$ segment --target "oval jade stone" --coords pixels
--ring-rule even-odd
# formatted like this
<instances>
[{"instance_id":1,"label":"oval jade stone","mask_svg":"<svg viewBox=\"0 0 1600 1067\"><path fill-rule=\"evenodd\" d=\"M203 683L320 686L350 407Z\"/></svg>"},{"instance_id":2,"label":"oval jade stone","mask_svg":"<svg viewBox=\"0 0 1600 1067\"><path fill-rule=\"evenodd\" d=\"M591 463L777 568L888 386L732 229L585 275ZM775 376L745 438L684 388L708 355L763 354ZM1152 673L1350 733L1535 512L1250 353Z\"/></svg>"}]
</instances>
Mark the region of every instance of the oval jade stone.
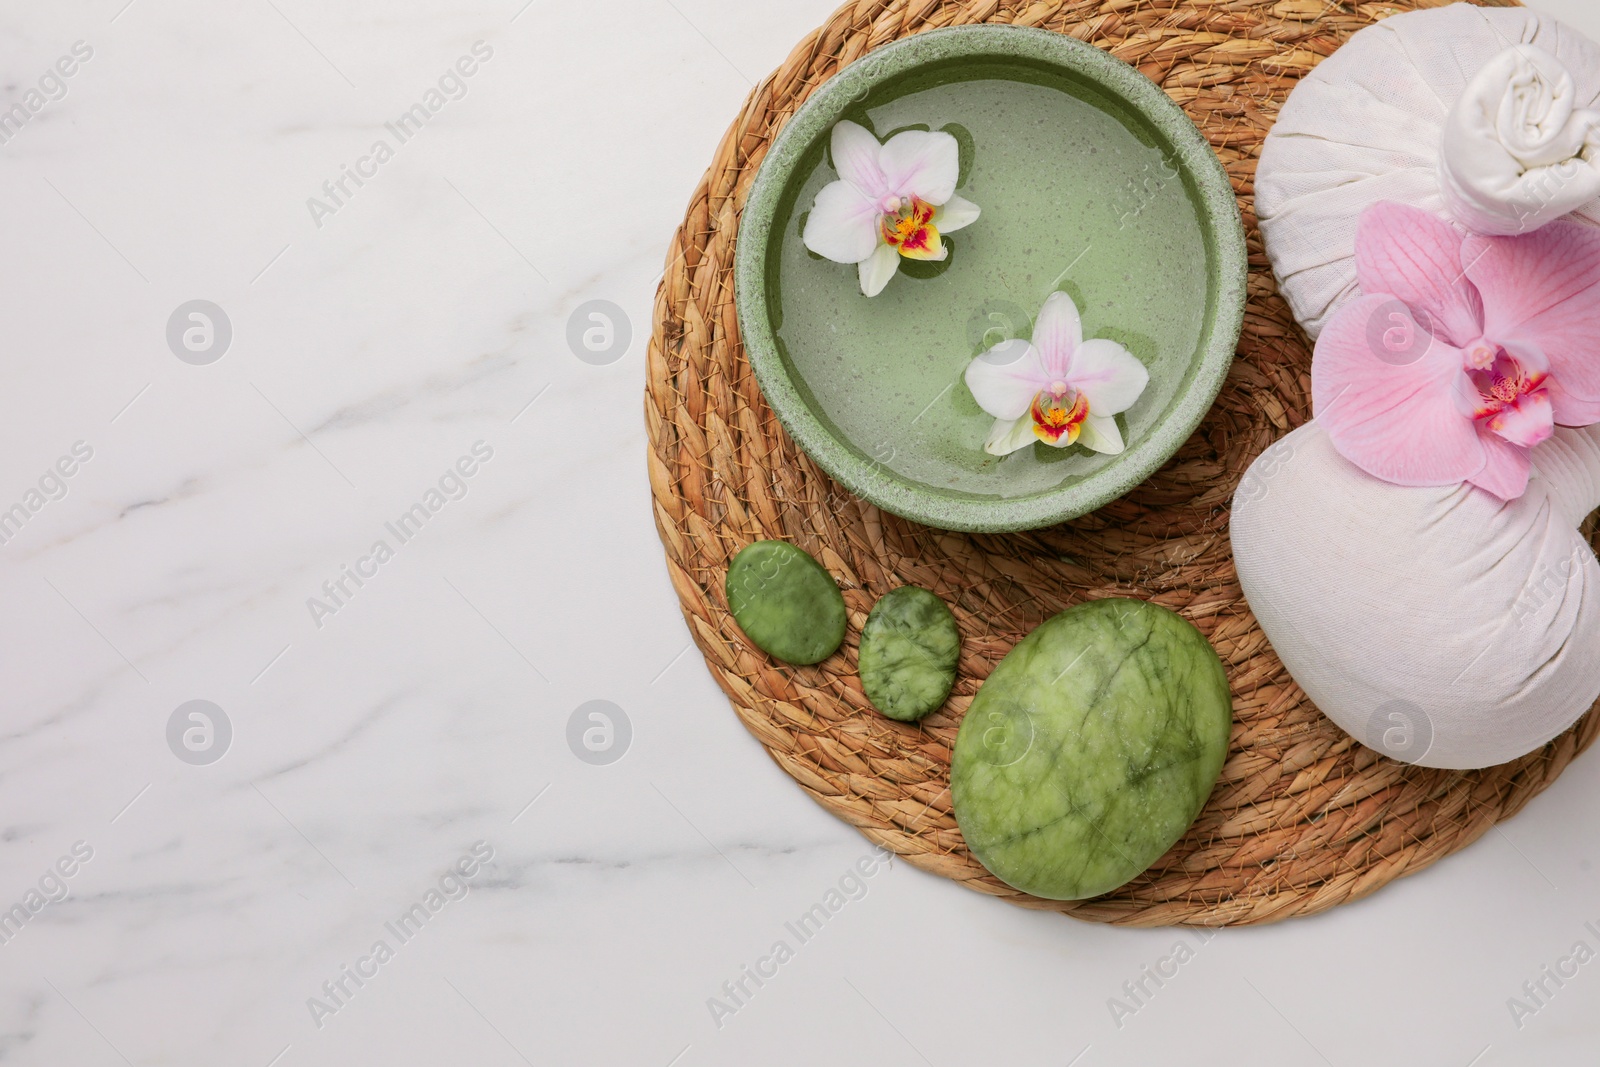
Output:
<instances>
[{"instance_id":1,"label":"oval jade stone","mask_svg":"<svg viewBox=\"0 0 1600 1067\"><path fill-rule=\"evenodd\" d=\"M953 685L960 651L960 635L955 621L945 602L928 590L904 585L885 595L874 605L861 633L858 669L866 697L887 717L901 721L916 721L943 705Z\"/></svg>"},{"instance_id":2,"label":"oval jade stone","mask_svg":"<svg viewBox=\"0 0 1600 1067\"><path fill-rule=\"evenodd\" d=\"M1125 599L1103 599L1074 607L1047 620L1013 648L981 686L960 727L952 757L951 786L955 816L968 846L988 870L1012 887L1047 899L1076 900L1112 891L1144 871L1182 836L1210 795L1226 756L1231 724L1230 688L1219 658L1201 633L1181 617L1152 603Z\"/></svg>"},{"instance_id":3,"label":"oval jade stone","mask_svg":"<svg viewBox=\"0 0 1600 1067\"><path fill-rule=\"evenodd\" d=\"M761 649L776 658L792 664L803 665L818 663L836 651L843 639L846 626L845 605L837 583L809 554L788 542L769 540L752 543L735 555L724 584L730 610L744 633Z\"/></svg>"}]
</instances>

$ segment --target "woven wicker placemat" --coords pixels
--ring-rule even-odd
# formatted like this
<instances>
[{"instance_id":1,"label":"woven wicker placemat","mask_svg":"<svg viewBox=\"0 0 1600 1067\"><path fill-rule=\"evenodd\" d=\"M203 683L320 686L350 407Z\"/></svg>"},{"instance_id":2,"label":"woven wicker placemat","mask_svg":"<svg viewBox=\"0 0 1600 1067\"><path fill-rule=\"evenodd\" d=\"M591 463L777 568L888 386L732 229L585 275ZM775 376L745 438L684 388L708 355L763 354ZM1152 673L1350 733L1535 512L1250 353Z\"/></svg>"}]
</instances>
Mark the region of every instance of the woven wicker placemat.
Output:
<instances>
[{"instance_id":1,"label":"woven wicker placemat","mask_svg":"<svg viewBox=\"0 0 1600 1067\"><path fill-rule=\"evenodd\" d=\"M1472 842L1545 788L1595 737L1600 718L1593 713L1542 751L1501 767L1469 773L1419 769L1391 761L1354 742L1315 708L1287 675L1240 594L1227 535L1230 496L1254 456L1309 416L1309 346L1275 287L1255 225L1251 186L1261 141L1295 81L1360 28L1397 11L1441 5L1426 0L1363 4L1308 0L856 0L840 9L755 90L721 143L672 244L655 306L645 405L655 514L670 573L695 641L738 715L781 767L826 808L918 867L1024 906L1062 911L1083 919L1141 926L1251 924L1310 914L1363 896ZM1186 109L1223 160L1238 194L1250 241L1249 305L1237 359L1215 408L1175 459L1129 496L1071 524L1019 535L965 535L932 530L880 512L839 488L795 448L765 404L744 357L735 317L732 268L740 206L772 138L812 90L873 47L931 28L974 22L1023 23L1077 36L1140 68ZM1186 836L1146 873L1114 893L1082 903L1044 901L1015 891L988 874L967 851L952 814L946 773L957 726L980 683L1015 642L1049 616L1082 600L1114 595L1147 598L1182 613L1208 636L1229 670L1235 717L1229 757L1210 800ZM815 668L778 665L747 642L727 611L722 582L730 559L742 546L762 538L790 539L820 560L843 587L852 623L844 648ZM949 602L964 635L959 681L948 704L917 726L888 721L867 705L856 671L857 635L874 600L903 583L931 588Z\"/></svg>"}]
</instances>

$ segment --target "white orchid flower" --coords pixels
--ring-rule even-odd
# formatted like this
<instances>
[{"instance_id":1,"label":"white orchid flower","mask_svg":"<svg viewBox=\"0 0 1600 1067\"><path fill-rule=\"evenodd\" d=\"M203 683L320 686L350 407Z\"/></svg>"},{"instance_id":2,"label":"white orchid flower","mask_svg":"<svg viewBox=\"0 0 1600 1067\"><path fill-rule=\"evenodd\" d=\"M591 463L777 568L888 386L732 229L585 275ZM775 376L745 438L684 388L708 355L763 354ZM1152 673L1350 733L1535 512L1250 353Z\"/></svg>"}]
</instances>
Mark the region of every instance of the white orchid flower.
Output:
<instances>
[{"instance_id":1,"label":"white orchid flower","mask_svg":"<svg viewBox=\"0 0 1600 1067\"><path fill-rule=\"evenodd\" d=\"M959 147L954 137L945 132L903 131L882 144L864 126L841 120L831 131L832 160L840 178L820 190L804 228L803 241L808 249L834 262L857 265L861 290L868 298L879 294L898 271L900 258L941 261L949 256L940 236L968 226L980 216L979 207L954 193L959 176Z\"/></svg>"},{"instance_id":2,"label":"white orchid flower","mask_svg":"<svg viewBox=\"0 0 1600 1067\"><path fill-rule=\"evenodd\" d=\"M1038 440L1060 449L1080 442L1095 452L1121 454L1125 446L1114 416L1132 407L1150 380L1147 369L1120 344L1106 339L1083 340L1080 315L1070 295L1056 291L1046 301L1035 322L1032 341L1005 340L974 359L965 372L965 380L979 406L997 420L984 446L988 453L1003 457Z\"/></svg>"}]
</instances>

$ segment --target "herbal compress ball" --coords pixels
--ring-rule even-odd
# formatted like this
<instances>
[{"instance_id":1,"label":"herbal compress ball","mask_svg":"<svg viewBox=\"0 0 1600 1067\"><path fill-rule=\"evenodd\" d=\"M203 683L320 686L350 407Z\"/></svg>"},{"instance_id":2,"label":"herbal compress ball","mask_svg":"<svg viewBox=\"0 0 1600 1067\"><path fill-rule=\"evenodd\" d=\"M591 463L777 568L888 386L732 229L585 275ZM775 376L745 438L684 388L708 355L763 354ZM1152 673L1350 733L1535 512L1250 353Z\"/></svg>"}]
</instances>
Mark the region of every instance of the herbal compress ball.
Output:
<instances>
[{"instance_id":1,"label":"herbal compress ball","mask_svg":"<svg viewBox=\"0 0 1600 1067\"><path fill-rule=\"evenodd\" d=\"M1600 427L1560 428L1532 453L1538 474L1518 499L1505 502L1469 485L1402 488L1373 478L1341 456L1317 420L1292 432L1256 459L1235 496L1230 531L1241 588L1271 645L1295 681L1320 710L1356 739L1394 759L1427 767L1465 770L1495 766L1535 751L1571 727L1600 697L1600 563L1580 527L1600 503Z\"/></svg>"}]
</instances>

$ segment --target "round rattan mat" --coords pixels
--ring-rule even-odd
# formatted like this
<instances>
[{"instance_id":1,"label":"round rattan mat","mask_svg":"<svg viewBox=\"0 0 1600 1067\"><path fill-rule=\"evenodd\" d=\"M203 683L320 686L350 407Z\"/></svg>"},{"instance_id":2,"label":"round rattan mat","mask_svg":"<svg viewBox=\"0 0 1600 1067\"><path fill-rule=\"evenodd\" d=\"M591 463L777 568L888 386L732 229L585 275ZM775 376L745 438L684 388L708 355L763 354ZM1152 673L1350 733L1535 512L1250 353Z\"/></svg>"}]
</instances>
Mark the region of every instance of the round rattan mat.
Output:
<instances>
[{"instance_id":1,"label":"round rattan mat","mask_svg":"<svg viewBox=\"0 0 1600 1067\"><path fill-rule=\"evenodd\" d=\"M1309 346L1276 289L1254 224L1252 180L1261 141L1295 81L1358 29L1396 11L1440 5L1424 0L1362 4L1309 0L856 0L843 6L756 89L721 143L672 244L655 306L645 405L655 514L670 573L695 641L738 715L781 767L826 808L914 865L1023 906L1061 911L1083 919L1141 926L1252 924L1317 912L1367 894L1472 842L1544 789L1595 737L1600 718L1593 713L1542 751L1501 767L1468 773L1420 769L1391 761L1356 743L1315 709L1284 670L1240 594L1227 535L1230 496L1254 456L1309 416ZM1250 238L1250 301L1237 358L1215 408L1175 459L1129 496L1073 523L1018 535L962 535L925 528L885 514L844 492L795 448L765 404L744 357L735 317L732 268L741 202L770 143L812 89L875 46L932 28L974 22L1018 23L1073 34L1138 67L1183 106L1208 137L1233 179ZM1081 902L1045 901L1017 892L988 874L967 851L952 814L946 771L957 726L979 684L1016 641L1049 616L1082 600L1114 595L1147 598L1184 614L1208 636L1229 670L1236 714L1229 757L1211 799L1185 837L1141 877L1109 895ZM840 582L852 618L842 650L814 668L778 665L747 642L727 611L722 580L737 550L763 537L789 539L814 555ZM948 704L918 725L893 723L870 709L856 675L856 637L874 600L903 583L940 593L954 611L964 638L959 682Z\"/></svg>"}]
</instances>

